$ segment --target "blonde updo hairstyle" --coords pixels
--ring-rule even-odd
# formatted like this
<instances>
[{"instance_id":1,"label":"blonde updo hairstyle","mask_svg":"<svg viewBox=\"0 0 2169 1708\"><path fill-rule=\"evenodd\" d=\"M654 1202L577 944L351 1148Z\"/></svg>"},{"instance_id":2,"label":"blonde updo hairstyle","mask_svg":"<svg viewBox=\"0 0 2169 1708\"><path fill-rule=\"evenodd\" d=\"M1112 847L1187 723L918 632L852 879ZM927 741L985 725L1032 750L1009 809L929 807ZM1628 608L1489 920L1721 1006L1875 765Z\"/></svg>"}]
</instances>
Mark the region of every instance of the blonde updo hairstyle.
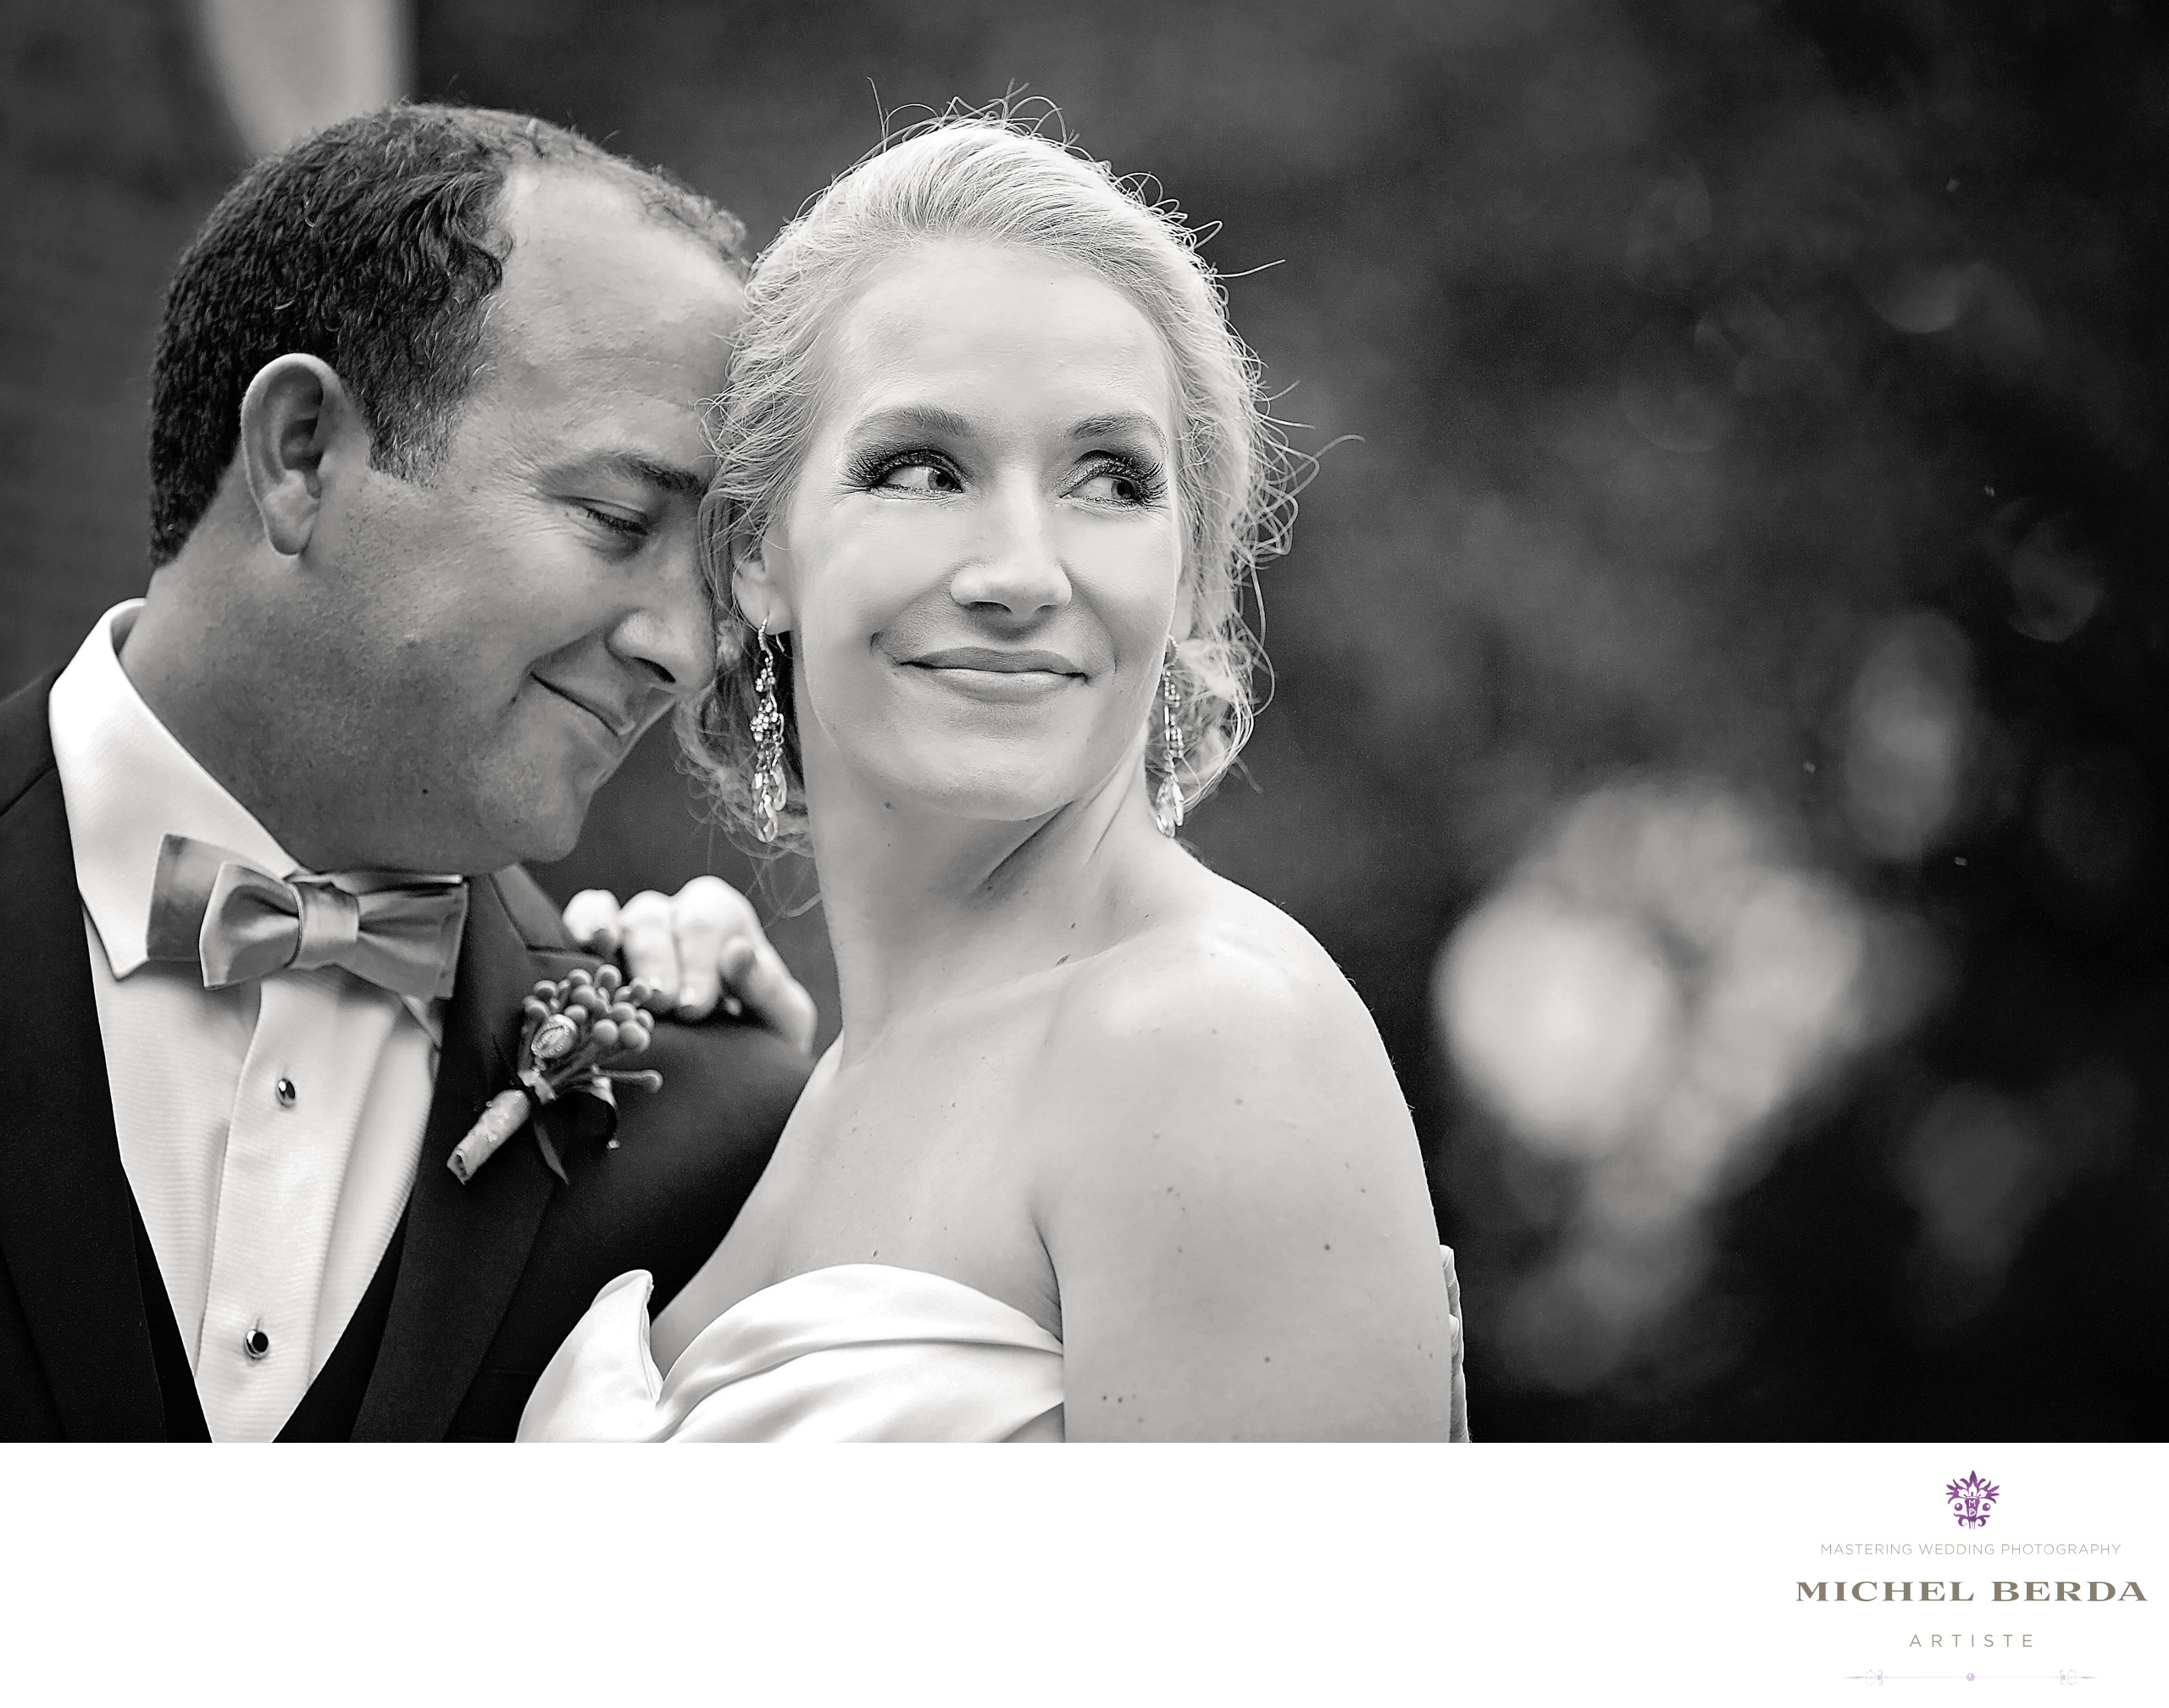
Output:
<instances>
[{"instance_id":1,"label":"blonde updo hairstyle","mask_svg":"<svg viewBox=\"0 0 2169 1708\"><path fill-rule=\"evenodd\" d=\"M751 556L789 501L824 402L824 336L884 262L919 245L959 239L1054 254L1121 290L1157 329L1171 364L1180 419L1173 484L1184 534L1182 575L1193 618L1172 664L1183 743L1175 777L1186 812L1207 796L1237 757L1252 727L1251 677L1264 662L1240 608L1259 563L1282 548L1292 510L1284 443L1265 411L1256 361L1229 326L1218 279L1195 252L1196 236L1173 208L1147 203L1131 183L1001 108L954 111L896 136L834 183L783 230L755 265L727 390L713 421L719 468L702 511L704 567L717 628L715 679L680 712L680 735L733 831L752 832L757 629L735 606L731 564ZM787 637L769 636L792 789L774 846L804 848L804 812ZM1148 746L1148 783L1155 791L1168 771L1161 699L1154 698Z\"/></svg>"}]
</instances>

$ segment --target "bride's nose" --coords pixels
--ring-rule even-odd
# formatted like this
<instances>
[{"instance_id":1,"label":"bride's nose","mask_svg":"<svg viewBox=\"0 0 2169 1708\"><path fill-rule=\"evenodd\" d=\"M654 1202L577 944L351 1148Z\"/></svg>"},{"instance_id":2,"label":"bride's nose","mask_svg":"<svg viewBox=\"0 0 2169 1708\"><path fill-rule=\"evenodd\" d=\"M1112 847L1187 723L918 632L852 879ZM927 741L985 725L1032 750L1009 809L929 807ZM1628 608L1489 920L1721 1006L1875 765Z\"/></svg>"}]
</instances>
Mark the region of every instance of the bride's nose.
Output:
<instances>
[{"instance_id":1,"label":"bride's nose","mask_svg":"<svg viewBox=\"0 0 2169 1708\"><path fill-rule=\"evenodd\" d=\"M1067 605L1071 595L1069 578L1062 563L1055 530L1052 506L1033 481L1004 482L984 509L984 527L968 560L959 568L951 581L952 597L968 607L1001 606L1014 618L1023 618Z\"/></svg>"}]
</instances>

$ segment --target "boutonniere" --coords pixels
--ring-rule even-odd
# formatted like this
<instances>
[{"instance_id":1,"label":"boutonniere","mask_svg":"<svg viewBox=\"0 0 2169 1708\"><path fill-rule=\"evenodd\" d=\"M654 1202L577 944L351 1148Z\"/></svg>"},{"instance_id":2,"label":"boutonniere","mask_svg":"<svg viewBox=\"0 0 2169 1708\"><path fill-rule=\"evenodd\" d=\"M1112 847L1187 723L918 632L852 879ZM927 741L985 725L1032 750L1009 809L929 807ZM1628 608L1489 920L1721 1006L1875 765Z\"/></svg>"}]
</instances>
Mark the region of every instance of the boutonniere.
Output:
<instances>
[{"instance_id":1,"label":"boutonniere","mask_svg":"<svg viewBox=\"0 0 2169 1708\"><path fill-rule=\"evenodd\" d=\"M593 973L580 968L562 980L540 980L522 1003L523 1025L517 1056L517 1084L496 1095L449 1157L447 1166L463 1184L533 1117L538 1145L546 1164L561 1181L568 1177L550 1128L557 1127L565 1141L597 1131L607 1139L616 1127L615 1083L660 1090L662 1075L650 1069L629 1070L615 1066L646 1049L655 1021L645 1005L654 994L640 980L625 985L617 968L607 964Z\"/></svg>"}]
</instances>

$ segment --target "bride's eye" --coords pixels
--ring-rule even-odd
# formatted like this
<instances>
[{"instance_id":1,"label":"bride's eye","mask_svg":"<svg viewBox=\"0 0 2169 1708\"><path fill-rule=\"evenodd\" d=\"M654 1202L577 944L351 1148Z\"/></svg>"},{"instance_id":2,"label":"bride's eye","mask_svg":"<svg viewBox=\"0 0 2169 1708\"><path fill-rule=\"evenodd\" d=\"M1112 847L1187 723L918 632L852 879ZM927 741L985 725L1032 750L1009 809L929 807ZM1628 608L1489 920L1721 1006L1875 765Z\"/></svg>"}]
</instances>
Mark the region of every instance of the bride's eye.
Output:
<instances>
[{"instance_id":1,"label":"bride's eye","mask_svg":"<svg viewBox=\"0 0 2169 1708\"><path fill-rule=\"evenodd\" d=\"M954 467L946 458L925 451L914 451L874 459L854 473L856 483L868 490L924 496L951 496L963 491L963 481Z\"/></svg>"},{"instance_id":2,"label":"bride's eye","mask_svg":"<svg viewBox=\"0 0 2169 1708\"><path fill-rule=\"evenodd\" d=\"M1093 502L1123 507L1140 507L1151 505L1160 497L1163 485L1160 471L1155 467L1137 463L1126 458L1110 457L1096 460L1071 491L1071 496Z\"/></svg>"}]
</instances>

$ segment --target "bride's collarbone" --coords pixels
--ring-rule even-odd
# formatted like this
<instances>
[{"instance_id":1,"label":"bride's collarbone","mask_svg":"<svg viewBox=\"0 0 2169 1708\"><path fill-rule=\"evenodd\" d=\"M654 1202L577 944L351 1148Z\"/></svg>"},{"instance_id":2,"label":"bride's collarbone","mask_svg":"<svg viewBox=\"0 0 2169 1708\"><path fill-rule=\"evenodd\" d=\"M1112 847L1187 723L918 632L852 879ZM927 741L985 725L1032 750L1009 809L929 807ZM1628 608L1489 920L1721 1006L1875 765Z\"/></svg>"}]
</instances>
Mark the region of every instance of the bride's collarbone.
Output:
<instances>
[{"instance_id":1,"label":"bride's collarbone","mask_svg":"<svg viewBox=\"0 0 2169 1708\"><path fill-rule=\"evenodd\" d=\"M1021 1096L1024 1079L990 1059L961 1063L930 1059L895 1071L838 1077L805 1100L779 1145L772 1169L798 1196L834 1194L859 1183L874 1190L886 1178L897 1178L924 1184L944 1173L1017 1161L1029 1128L1029 1103Z\"/></svg>"},{"instance_id":2,"label":"bride's collarbone","mask_svg":"<svg viewBox=\"0 0 2169 1708\"><path fill-rule=\"evenodd\" d=\"M858 1264L874 1264L943 1276L1012 1306L1059 1336L1057 1289L1032 1210L1034 1165L998 1121L952 1097L922 1112L893 1107L862 1119L843 1113L799 1135L797 1145L783 1147L733 1229L729 1279L721 1290L731 1300L807 1272Z\"/></svg>"},{"instance_id":3,"label":"bride's collarbone","mask_svg":"<svg viewBox=\"0 0 2169 1708\"><path fill-rule=\"evenodd\" d=\"M810 1083L759 1185L735 1225L732 1239L743 1285L764 1284L803 1268L857 1262L879 1262L944 1273L1016 1303L1023 1255L1042 1253L1032 1210L1040 1173L1026 1083L1029 1066L999 1043L957 1055L887 1042L879 1052L849 1067L830 1063ZM987 1285L989 1274L1010 1277L1009 1285Z\"/></svg>"},{"instance_id":4,"label":"bride's collarbone","mask_svg":"<svg viewBox=\"0 0 2169 1708\"><path fill-rule=\"evenodd\" d=\"M1018 1092L1028 1091L1034 1064L1042 1052L1057 999L1042 980L1035 980L951 1001L896 1020L870 1041L843 1039L803 1094L791 1125L807 1135L950 1128L976 1108L1001 1108Z\"/></svg>"}]
</instances>

